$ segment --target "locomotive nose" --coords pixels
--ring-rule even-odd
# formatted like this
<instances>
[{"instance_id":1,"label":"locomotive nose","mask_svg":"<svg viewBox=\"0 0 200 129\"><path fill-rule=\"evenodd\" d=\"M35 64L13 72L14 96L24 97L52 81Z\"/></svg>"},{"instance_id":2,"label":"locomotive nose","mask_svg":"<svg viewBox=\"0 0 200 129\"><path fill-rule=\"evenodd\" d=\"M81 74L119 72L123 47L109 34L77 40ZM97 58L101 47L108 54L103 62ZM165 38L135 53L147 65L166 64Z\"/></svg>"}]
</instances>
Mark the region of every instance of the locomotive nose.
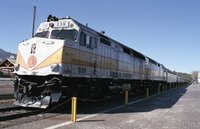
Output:
<instances>
[{"instance_id":1,"label":"locomotive nose","mask_svg":"<svg viewBox=\"0 0 200 129\"><path fill-rule=\"evenodd\" d=\"M22 75L43 75L41 76L52 74L60 74L60 70L62 59L62 54L64 42L63 40L56 40L39 38L35 37L22 43L19 45L17 57L16 62L16 66L20 66L15 68L17 69L16 70L15 73Z\"/></svg>"}]
</instances>

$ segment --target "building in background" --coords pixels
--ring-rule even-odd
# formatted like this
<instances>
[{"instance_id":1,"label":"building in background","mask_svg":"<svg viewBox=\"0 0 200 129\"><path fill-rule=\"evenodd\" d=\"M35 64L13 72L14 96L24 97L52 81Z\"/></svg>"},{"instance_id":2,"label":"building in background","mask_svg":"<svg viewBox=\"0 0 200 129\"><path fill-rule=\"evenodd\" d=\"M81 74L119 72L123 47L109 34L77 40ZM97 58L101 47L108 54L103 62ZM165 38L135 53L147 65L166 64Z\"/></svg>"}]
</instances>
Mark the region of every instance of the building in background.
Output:
<instances>
[{"instance_id":1,"label":"building in background","mask_svg":"<svg viewBox=\"0 0 200 129\"><path fill-rule=\"evenodd\" d=\"M16 60L13 58L7 58L7 59L3 61L0 65L0 73L1 71L0 76L11 76L13 71L14 71L14 65Z\"/></svg>"},{"instance_id":2,"label":"building in background","mask_svg":"<svg viewBox=\"0 0 200 129\"><path fill-rule=\"evenodd\" d=\"M200 85L200 72L198 72L198 82Z\"/></svg>"}]
</instances>

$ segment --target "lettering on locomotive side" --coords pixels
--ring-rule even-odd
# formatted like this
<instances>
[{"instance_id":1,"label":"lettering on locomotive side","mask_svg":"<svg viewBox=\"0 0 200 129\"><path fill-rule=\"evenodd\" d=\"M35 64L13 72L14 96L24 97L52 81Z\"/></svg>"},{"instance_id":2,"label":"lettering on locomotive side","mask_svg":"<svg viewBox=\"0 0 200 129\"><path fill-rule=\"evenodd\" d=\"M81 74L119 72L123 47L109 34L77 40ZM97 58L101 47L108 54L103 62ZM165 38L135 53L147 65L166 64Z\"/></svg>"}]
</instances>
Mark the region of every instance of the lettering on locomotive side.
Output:
<instances>
[{"instance_id":1,"label":"lettering on locomotive side","mask_svg":"<svg viewBox=\"0 0 200 129\"><path fill-rule=\"evenodd\" d=\"M110 71L110 76L113 77L121 77L122 74L119 72L114 71Z\"/></svg>"},{"instance_id":2,"label":"lettering on locomotive side","mask_svg":"<svg viewBox=\"0 0 200 129\"><path fill-rule=\"evenodd\" d=\"M123 77L126 78L132 78L132 74L124 73L123 72Z\"/></svg>"},{"instance_id":3,"label":"lettering on locomotive side","mask_svg":"<svg viewBox=\"0 0 200 129\"><path fill-rule=\"evenodd\" d=\"M78 73L81 74L85 74L86 72L86 68L84 67L78 67Z\"/></svg>"},{"instance_id":4,"label":"lettering on locomotive side","mask_svg":"<svg viewBox=\"0 0 200 129\"><path fill-rule=\"evenodd\" d=\"M114 71L110 71L110 76L113 77L119 77L128 78L132 78L134 76L131 74L127 73L123 73Z\"/></svg>"},{"instance_id":5,"label":"lettering on locomotive side","mask_svg":"<svg viewBox=\"0 0 200 129\"><path fill-rule=\"evenodd\" d=\"M71 68L67 67L66 66L63 70L63 73L66 74L72 73L72 72Z\"/></svg>"}]
</instances>

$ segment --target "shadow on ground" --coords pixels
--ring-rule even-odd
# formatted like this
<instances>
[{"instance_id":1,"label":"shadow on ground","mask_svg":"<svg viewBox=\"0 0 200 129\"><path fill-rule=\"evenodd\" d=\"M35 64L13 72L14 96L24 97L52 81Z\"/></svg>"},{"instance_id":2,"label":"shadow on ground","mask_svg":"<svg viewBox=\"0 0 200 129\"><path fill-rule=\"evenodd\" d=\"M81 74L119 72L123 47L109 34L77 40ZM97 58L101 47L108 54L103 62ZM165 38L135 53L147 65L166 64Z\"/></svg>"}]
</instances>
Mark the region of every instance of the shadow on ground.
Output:
<instances>
[{"instance_id":1,"label":"shadow on ground","mask_svg":"<svg viewBox=\"0 0 200 129\"><path fill-rule=\"evenodd\" d=\"M169 90L162 94L160 94L154 97L147 99L143 101L132 104L116 110L109 112L107 112L107 114L120 113L147 112L158 109L170 108L175 104L176 104L179 99L186 93L187 89L188 86L183 86L181 87ZM84 114L92 114L99 113L105 110L106 110L119 106L124 105L124 97L122 96L111 100L96 102L86 102L88 101L82 102L78 101L77 106L77 115ZM56 110L52 112L64 114L63 113L71 114L71 103L69 103L65 105L57 110ZM144 98L144 96L137 97L135 96L130 96L129 98L129 102L134 101L135 101L138 99Z\"/></svg>"}]
</instances>

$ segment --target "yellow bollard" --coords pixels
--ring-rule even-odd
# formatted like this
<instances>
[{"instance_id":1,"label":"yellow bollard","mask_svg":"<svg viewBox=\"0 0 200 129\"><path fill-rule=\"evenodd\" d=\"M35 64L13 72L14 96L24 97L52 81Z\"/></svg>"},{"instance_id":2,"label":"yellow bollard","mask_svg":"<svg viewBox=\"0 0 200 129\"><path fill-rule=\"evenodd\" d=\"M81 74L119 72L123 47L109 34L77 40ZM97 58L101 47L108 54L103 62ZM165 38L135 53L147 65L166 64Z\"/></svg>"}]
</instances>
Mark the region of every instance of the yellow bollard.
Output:
<instances>
[{"instance_id":1,"label":"yellow bollard","mask_svg":"<svg viewBox=\"0 0 200 129\"><path fill-rule=\"evenodd\" d=\"M71 106L72 110L71 108L72 113L71 116L71 120L72 122L76 122L77 106L77 98L76 97L72 97L72 108Z\"/></svg>"},{"instance_id":2,"label":"yellow bollard","mask_svg":"<svg viewBox=\"0 0 200 129\"><path fill-rule=\"evenodd\" d=\"M147 88L146 91L146 98L150 97L149 96L149 88Z\"/></svg>"},{"instance_id":3,"label":"yellow bollard","mask_svg":"<svg viewBox=\"0 0 200 129\"><path fill-rule=\"evenodd\" d=\"M125 91L125 105L128 105L128 91Z\"/></svg>"},{"instance_id":4,"label":"yellow bollard","mask_svg":"<svg viewBox=\"0 0 200 129\"><path fill-rule=\"evenodd\" d=\"M160 86L158 86L158 94L160 94Z\"/></svg>"}]
</instances>

